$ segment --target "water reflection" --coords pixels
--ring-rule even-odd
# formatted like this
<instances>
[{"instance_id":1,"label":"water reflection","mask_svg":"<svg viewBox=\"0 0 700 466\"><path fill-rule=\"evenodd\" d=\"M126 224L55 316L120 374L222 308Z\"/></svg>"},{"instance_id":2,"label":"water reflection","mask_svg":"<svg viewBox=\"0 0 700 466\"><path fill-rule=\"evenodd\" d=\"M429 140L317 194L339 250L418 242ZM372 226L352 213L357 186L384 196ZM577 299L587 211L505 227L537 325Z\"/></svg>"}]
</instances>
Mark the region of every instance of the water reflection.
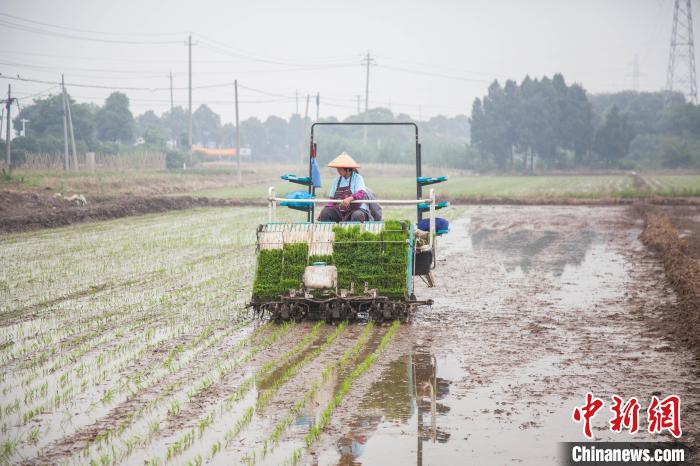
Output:
<instances>
[{"instance_id":1,"label":"water reflection","mask_svg":"<svg viewBox=\"0 0 700 466\"><path fill-rule=\"evenodd\" d=\"M471 241L474 249L479 250L499 253L505 256L503 263L507 270L511 272L520 270L524 273L540 270L547 270L557 277L561 276L565 269L566 265L580 265L596 238L596 233L592 230L579 230L563 234L559 231L522 229L513 231L485 228L477 228L471 231Z\"/></svg>"},{"instance_id":2,"label":"water reflection","mask_svg":"<svg viewBox=\"0 0 700 466\"><path fill-rule=\"evenodd\" d=\"M437 375L437 361L434 355L417 346L412 354L402 357L391 363L379 379L374 382L360 404L360 414L356 415L350 424L350 429L337 441L337 448L340 455L339 465L360 465L368 443L382 425L404 426L403 431L415 432L416 450L416 464L423 464L423 442L444 443L450 439L450 434L439 427L440 416L447 414L451 408L440 402L449 394L451 381ZM391 458L387 456L387 461L391 462Z\"/></svg>"}]
</instances>

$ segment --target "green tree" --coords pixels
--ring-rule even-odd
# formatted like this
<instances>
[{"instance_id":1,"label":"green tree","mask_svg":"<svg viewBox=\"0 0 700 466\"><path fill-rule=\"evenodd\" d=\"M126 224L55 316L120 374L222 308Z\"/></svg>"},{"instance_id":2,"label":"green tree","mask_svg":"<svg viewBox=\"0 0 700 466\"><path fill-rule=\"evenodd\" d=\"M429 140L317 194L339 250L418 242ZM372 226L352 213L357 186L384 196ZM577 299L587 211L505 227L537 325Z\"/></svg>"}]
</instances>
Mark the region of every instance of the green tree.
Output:
<instances>
[{"instance_id":1,"label":"green tree","mask_svg":"<svg viewBox=\"0 0 700 466\"><path fill-rule=\"evenodd\" d=\"M606 167L613 165L618 165L621 159L625 157L629 151L630 145L633 138L633 131L627 120L626 115L621 114L618 106L614 105L606 116L604 124L596 131L594 143L594 149L604 162Z\"/></svg>"},{"instance_id":2,"label":"green tree","mask_svg":"<svg viewBox=\"0 0 700 466\"><path fill-rule=\"evenodd\" d=\"M193 129L193 142L201 144L205 146L211 144L218 145L220 141L219 139L221 127L221 120L219 115L214 112L206 105L202 103L192 115Z\"/></svg>"},{"instance_id":3,"label":"green tree","mask_svg":"<svg viewBox=\"0 0 700 466\"><path fill-rule=\"evenodd\" d=\"M97 131L99 139L106 142L123 143L131 143L134 138L134 119L129 107L129 100L127 96L120 92L113 92L106 100L104 106L97 111L96 120Z\"/></svg>"},{"instance_id":4,"label":"green tree","mask_svg":"<svg viewBox=\"0 0 700 466\"><path fill-rule=\"evenodd\" d=\"M669 136L664 138L661 147L661 165L666 168L674 169L700 165L700 141L691 139L686 137Z\"/></svg>"},{"instance_id":5,"label":"green tree","mask_svg":"<svg viewBox=\"0 0 700 466\"><path fill-rule=\"evenodd\" d=\"M150 130L156 130L161 133L163 133L163 124L160 118L157 116L153 110L149 110L136 117L135 122L136 127L135 134L138 137L145 137L146 133Z\"/></svg>"},{"instance_id":6,"label":"green tree","mask_svg":"<svg viewBox=\"0 0 700 466\"><path fill-rule=\"evenodd\" d=\"M563 132L565 135L566 147L574 151L574 164L578 166L582 165L585 161L586 156L590 151L592 143L594 131L593 124L594 119L593 115L592 106L587 97L586 92L581 86L574 84L568 88L567 94L566 109L567 118L563 124Z\"/></svg>"},{"instance_id":7,"label":"green tree","mask_svg":"<svg viewBox=\"0 0 700 466\"><path fill-rule=\"evenodd\" d=\"M27 138L37 140L36 150L49 153L59 152L63 150L63 106L62 95L57 95L35 100L32 104L22 108L18 116L12 121L16 128L21 127L21 119L26 119L30 121L27 126ZM98 144L95 136L95 114L98 108L92 104L78 104L68 96L70 104L75 137L77 145L84 146L89 149L95 150Z\"/></svg>"},{"instance_id":8,"label":"green tree","mask_svg":"<svg viewBox=\"0 0 700 466\"><path fill-rule=\"evenodd\" d=\"M283 157L289 152L288 129L287 121L282 118L275 116L270 116L265 120L264 125L267 139L266 150L272 155L279 157Z\"/></svg>"},{"instance_id":9,"label":"green tree","mask_svg":"<svg viewBox=\"0 0 700 466\"><path fill-rule=\"evenodd\" d=\"M164 113L161 118L167 135L171 140L176 141L176 144L186 148L187 144L187 140L189 121L188 115L184 108L178 106L173 108L172 110Z\"/></svg>"},{"instance_id":10,"label":"green tree","mask_svg":"<svg viewBox=\"0 0 700 466\"><path fill-rule=\"evenodd\" d=\"M235 126L231 123L227 123L221 126L219 134L219 138L220 144L224 147L235 147L236 139L236 130Z\"/></svg>"},{"instance_id":11,"label":"green tree","mask_svg":"<svg viewBox=\"0 0 700 466\"><path fill-rule=\"evenodd\" d=\"M250 147L253 153L253 157L256 159L263 159L271 155L266 152L267 148L267 135L265 127L261 121L255 117L251 117L246 120L240 122L241 140L241 144Z\"/></svg>"}]
</instances>

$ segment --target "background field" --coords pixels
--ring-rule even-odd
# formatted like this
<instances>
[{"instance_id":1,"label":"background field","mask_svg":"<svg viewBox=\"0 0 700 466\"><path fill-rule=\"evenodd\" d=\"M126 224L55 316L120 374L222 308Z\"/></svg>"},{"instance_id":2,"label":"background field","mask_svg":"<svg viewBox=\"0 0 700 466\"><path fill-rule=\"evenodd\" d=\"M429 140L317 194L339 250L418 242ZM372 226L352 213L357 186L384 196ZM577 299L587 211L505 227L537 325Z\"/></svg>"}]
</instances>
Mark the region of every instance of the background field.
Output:
<instances>
[{"instance_id":1,"label":"background field","mask_svg":"<svg viewBox=\"0 0 700 466\"><path fill-rule=\"evenodd\" d=\"M12 180L0 180L0 189L31 190L47 193L64 192L98 196L138 195L184 195L244 199L265 199L269 186L275 186L278 195L304 187L283 181L279 178L282 173L301 173L298 166L267 164L243 164L242 183L238 183L236 167L232 164L210 164L205 167L183 171L142 170L65 173L58 171L17 170ZM448 175L449 182L432 186L438 194L454 199L469 198L561 199L566 198L629 198L653 196L700 196L700 174L681 172L656 174L617 173L613 174L507 176L470 175L460 170L425 167L424 174L428 176ZM409 198L415 195L415 171L410 165L369 165L361 170L367 185L383 198ZM330 169L322 169L324 185L319 191L325 195L329 183L336 175Z\"/></svg>"}]
</instances>

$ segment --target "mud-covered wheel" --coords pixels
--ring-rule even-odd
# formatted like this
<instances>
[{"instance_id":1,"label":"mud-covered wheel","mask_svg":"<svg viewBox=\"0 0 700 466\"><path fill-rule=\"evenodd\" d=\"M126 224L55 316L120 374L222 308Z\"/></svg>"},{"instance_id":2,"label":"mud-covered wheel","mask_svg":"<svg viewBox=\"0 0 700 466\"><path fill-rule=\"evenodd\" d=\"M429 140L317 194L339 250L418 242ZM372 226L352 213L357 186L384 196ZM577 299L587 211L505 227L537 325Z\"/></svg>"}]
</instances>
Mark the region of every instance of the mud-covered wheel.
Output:
<instances>
[{"instance_id":1,"label":"mud-covered wheel","mask_svg":"<svg viewBox=\"0 0 700 466\"><path fill-rule=\"evenodd\" d=\"M369 320L375 323L382 323L384 320L383 305L379 303L375 303L370 306L369 312Z\"/></svg>"},{"instance_id":2,"label":"mud-covered wheel","mask_svg":"<svg viewBox=\"0 0 700 466\"><path fill-rule=\"evenodd\" d=\"M271 319L276 323L281 323L290 320L290 305L286 303L281 304L275 304L270 308L271 314Z\"/></svg>"},{"instance_id":3,"label":"mud-covered wheel","mask_svg":"<svg viewBox=\"0 0 700 466\"><path fill-rule=\"evenodd\" d=\"M326 311L325 318L326 322L330 324L342 321L346 319L347 310L345 305L342 301L338 300L331 303L327 306Z\"/></svg>"},{"instance_id":4,"label":"mud-covered wheel","mask_svg":"<svg viewBox=\"0 0 700 466\"><path fill-rule=\"evenodd\" d=\"M306 308L303 304L290 304L290 319L296 322L302 322L306 317L307 311L306 313Z\"/></svg>"}]
</instances>

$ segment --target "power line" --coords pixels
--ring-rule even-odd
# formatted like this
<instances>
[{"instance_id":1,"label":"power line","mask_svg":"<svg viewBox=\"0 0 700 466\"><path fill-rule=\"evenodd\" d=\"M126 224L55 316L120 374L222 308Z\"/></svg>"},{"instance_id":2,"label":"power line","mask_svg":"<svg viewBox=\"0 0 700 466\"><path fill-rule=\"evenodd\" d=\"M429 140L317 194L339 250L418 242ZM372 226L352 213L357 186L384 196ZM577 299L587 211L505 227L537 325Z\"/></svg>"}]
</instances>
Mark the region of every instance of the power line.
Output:
<instances>
[{"instance_id":1,"label":"power line","mask_svg":"<svg viewBox=\"0 0 700 466\"><path fill-rule=\"evenodd\" d=\"M9 50L0 50L0 54L5 54L25 56L37 56L54 58L62 60L70 59L71 60L76 60L120 62L147 63L164 63L169 64L178 63L182 60L176 59L166 59L168 60L154 58L150 59L120 58L109 56L86 56L60 55L25 51ZM198 60L198 63L226 63L230 64L237 63L249 63L249 60L234 61L230 60Z\"/></svg>"},{"instance_id":2,"label":"power line","mask_svg":"<svg viewBox=\"0 0 700 466\"><path fill-rule=\"evenodd\" d=\"M36 97L44 95L48 93L57 87L58 86L54 85L43 91L38 92L33 94L22 96L24 97L19 97L18 100L27 100Z\"/></svg>"},{"instance_id":3,"label":"power line","mask_svg":"<svg viewBox=\"0 0 700 466\"><path fill-rule=\"evenodd\" d=\"M169 91L170 87L156 87L150 88L146 87L124 86L113 86L92 84L74 83L67 84L68 85L73 87L88 88L114 90L148 91L150 92L165 91ZM45 84L60 85L60 82L29 78L24 78L18 75L16 76L8 76L0 73L0 79L6 79L18 81L40 83ZM179 90L184 90L188 88L173 88Z\"/></svg>"},{"instance_id":4,"label":"power line","mask_svg":"<svg viewBox=\"0 0 700 466\"><path fill-rule=\"evenodd\" d=\"M350 55L327 57L303 58L293 58L295 59L275 57L248 51L238 48L196 32L194 34L204 41L209 43L208 47L212 47L213 51L228 54L239 57L245 57L255 61L296 66L304 66L295 64L298 62L310 62L314 64L323 63L334 62L340 60L346 61L352 58L356 58L357 54Z\"/></svg>"},{"instance_id":5,"label":"power line","mask_svg":"<svg viewBox=\"0 0 700 466\"><path fill-rule=\"evenodd\" d=\"M32 26L24 25L1 19L0 20L0 27L3 27L16 30L54 37L66 38L76 40L96 42L135 45L160 45L181 43L181 41L170 40L166 41L141 41L110 39L105 39L93 37L83 36L47 30Z\"/></svg>"},{"instance_id":6,"label":"power line","mask_svg":"<svg viewBox=\"0 0 700 466\"><path fill-rule=\"evenodd\" d=\"M493 79L487 79L469 78L460 76L450 75L406 68L386 65L378 65L386 69L404 72L420 75L456 80L470 82L489 83L493 81Z\"/></svg>"},{"instance_id":7,"label":"power line","mask_svg":"<svg viewBox=\"0 0 700 466\"><path fill-rule=\"evenodd\" d=\"M5 13L0 13L0 16L8 17L17 20L35 24L60 29L77 32L86 33L110 35L121 36L144 36L149 37L156 36L183 35L188 33L186 32L151 33L114 32L112 32L93 30L89 30L69 27L48 23L42 22Z\"/></svg>"},{"instance_id":8,"label":"power line","mask_svg":"<svg viewBox=\"0 0 700 466\"><path fill-rule=\"evenodd\" d=\"M67 67L61 65L60 68L64 71L78 71L97 72L114 74L114 73L146 75L142 77L156 76L161 77L168 74L166 71L160 72L148 71L134 70L112 69L97 68ZM21 68L42 69L50 70L55 73L56 66L39 65L27 63L0 61L0 65L13 66Z\"/></svg>"},{"instance_id":9,"label":"power line","mask_svg":"<svg viewBox=\"0 0 700 466\"><path fill-rule=\"evenodd\" d=\"M388 57L381 56L380 58L384 61L403 63L411 65L415 65L424 68L432 69L439 68L448 71L459 73L471 74L487 76L491 77L500 75L496 73L484 71L468 70L456 68L449 66L445 66L428 63L412 61Z\"/></svg>"}]
</instances>

